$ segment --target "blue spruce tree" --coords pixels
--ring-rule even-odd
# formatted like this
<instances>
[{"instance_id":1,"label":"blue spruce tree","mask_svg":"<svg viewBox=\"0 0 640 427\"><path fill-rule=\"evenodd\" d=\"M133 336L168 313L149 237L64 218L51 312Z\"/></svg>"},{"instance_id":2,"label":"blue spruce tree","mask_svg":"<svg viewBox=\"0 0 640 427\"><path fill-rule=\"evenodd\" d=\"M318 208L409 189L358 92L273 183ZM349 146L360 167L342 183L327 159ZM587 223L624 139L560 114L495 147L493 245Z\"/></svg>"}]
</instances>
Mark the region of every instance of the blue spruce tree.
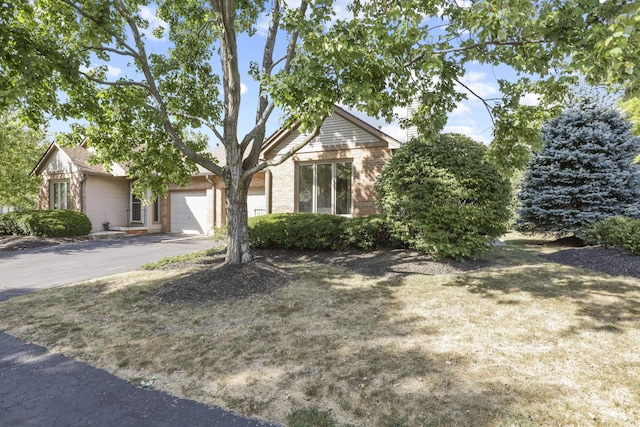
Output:
<instances>
[{"instance_id":1,"label":"blue spruce tree","mask_svg":"<svg viewBox=\"0 0 640 427\"><path fill-rule=\"evenodd\" d=\"M559 237L573 235L581 238L589 226L595 222L612 216L621 215L636 217L640 214L640 181L639 168L633 161L640 151L640 138L633 136L631 132L632 125L614 108L600 106L584 99L576 106L566 110L557 118L547 123L543 129L544 146L530 161L521 184L518 196L520 204L517 227L520 231L552 233Z\"/></svg>"}]
</instances>

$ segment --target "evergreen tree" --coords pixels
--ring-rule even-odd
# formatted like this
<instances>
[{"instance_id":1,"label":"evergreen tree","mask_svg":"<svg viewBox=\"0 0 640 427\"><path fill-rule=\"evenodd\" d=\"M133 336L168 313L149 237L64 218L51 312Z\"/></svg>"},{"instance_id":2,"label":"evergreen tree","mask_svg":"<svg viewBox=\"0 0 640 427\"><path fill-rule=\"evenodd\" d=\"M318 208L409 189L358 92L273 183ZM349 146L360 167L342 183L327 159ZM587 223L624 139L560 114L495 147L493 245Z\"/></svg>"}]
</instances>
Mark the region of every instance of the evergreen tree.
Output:
<instances>
[{"instance_id":1,"label":"evergreen tree","mask_svg":"<svg viewBox=\"0 0 640 427\"><path fill-rule=\"evenodd\" d=\"M640 181L639 166L632 162L640 150L640 138L633 136L631 132L632 125L614 108L605 107L585 99L573 107L566 110L557 118L547 123L543 129L544 147L530 161L519 191L520 210L517 224L520 231L552 233L561 236L572 234L581 237L588 226L599 220L618 215L637 217L640 213Z\"/></svg>"}]
</instances>

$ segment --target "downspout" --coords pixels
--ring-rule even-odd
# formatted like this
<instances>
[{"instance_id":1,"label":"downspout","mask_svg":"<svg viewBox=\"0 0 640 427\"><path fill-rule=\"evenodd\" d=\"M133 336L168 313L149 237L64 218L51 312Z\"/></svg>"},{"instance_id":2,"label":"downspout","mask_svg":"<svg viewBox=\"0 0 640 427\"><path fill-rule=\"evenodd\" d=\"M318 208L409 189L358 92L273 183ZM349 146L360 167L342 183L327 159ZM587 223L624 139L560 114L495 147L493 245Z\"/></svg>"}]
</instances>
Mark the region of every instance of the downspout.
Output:
<instances>
[{"instance_id":1,"label":"downspout","mask_svg":"<svg viewBox=\"0 0 640 427\"><path fill-rule=\"evenodd\" d=\"M208 173L205 177L206 181L207 181L211 184L212 192L213 205L212 212L212 229L215 234L216 224L216 190L214 182L210 179Z\"/></svg>"},{"instance_id":2,"label":"downspout","mask_svg":"<svg viewBox=\"0 0 640 427\"><path fill-rule=\"evenodd\" d=\"M272 174L270 170L271 169L266 169L265 172L265 208L266 214L270 214L271 212L271 207L272 185Z\"/></svg>"},{"instance_id":3,"label":"downspout","mask_svg":"<svg viewBox=\"0 0 640 427\"><path fill-rule=\"evenodd\" d=\"M86 213L84 209L84 184L88 178L88 174L83 174L83 178L80 180L79 184L79 188L80 208L80 212L83 213L87 214Z\"/></svg>"}]
</instances>

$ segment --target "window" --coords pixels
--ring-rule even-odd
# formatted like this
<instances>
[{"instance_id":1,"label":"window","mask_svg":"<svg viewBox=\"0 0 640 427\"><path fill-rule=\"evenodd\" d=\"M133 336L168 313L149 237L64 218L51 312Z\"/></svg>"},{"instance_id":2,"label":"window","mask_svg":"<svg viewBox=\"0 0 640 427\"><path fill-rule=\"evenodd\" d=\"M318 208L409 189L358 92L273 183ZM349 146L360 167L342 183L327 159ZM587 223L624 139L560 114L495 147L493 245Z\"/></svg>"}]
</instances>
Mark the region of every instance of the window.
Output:
<instances>
[{"instance_id":1,"label":"window","mask_svg":"<svg viewBox=\"0 0 640 427\"><path fill-rule=\"evenodd\" d=\"M338 214L342 215L351 214L351 194L352 166L351 162L334 162L328 163L302 164L298 165L298 212L304 212Z\"/></svg>"},{"instance_id":2,"label":"window","mask_svg":"<svg viewBox=\"0 0 640 427\"><path fill-rule=\"evenodd\" d=\"M156 197L153 203L153 222L159 222L160 220L160 210L159 197Z\"/></svg>"},{"instance_id":3,"label":"window","mask_svg":"<svg viewBox=\"0 0 640 427\"><path fill-rule=\"evenodd\" d=\"M70 203L69 185L69 181L52 181L50 184L50 209L69 209Z\"/></svg>"}]
</instances>

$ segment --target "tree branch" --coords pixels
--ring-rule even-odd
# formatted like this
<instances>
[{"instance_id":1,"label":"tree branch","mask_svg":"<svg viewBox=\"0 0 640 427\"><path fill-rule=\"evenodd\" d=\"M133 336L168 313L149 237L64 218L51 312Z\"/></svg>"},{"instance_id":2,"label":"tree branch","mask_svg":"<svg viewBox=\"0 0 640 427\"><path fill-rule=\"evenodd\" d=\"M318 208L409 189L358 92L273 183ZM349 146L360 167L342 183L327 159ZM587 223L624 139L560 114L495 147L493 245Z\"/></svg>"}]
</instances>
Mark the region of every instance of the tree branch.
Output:
<instances>
[{"instance_id":1,"label":"tree branch","mask_svg":"<svg viewBox=\"0 0 640 427\"><path fill-rule=\"evenodd\" d=\"M454 78L453 80L464 88L475 97L481 101L484 105L488 112L493 125L495 126L495 120L494 120L492 107L490 106L486 100L476 93L470 88L459 80Z\"/></svg>"},{"instance_id":2,"label":"tree branch","mask_svg":"<svg viewBox=\"0 0 640 427\"><path fill-rule=\"evenodd\" d=\"M263 132L267 121L275 107L275 103L271 102L262 114L262 116L258 118L256 124L250 132L246 134L242 141L242 147L243 151L254 138L261 129Z\"/></svg>"},{"instance_id":3,"label":"tree branch","mask_svg":"<svg viewBox=\"0 0 640 427\"><path fill-rule=\"evenodd\" d=\"M222 168L208 158L201 155L186 145L170 121L167 107L158 89L153 75L150 69L144 44L140 32L134 19L128 12L122 0L115 0L114 6L118 12L126 21L130 29L139 52L138 62L148 84L147 88L149 95L153 98L157 105L157 110L162 118L163 126L168 135L179 150L188 158L219 176L222 177L224 172Z\"/></svg>"},{"instance_id":4,"label":"tree branch","mask_svg":"<svg viewBox=\"0 0 640 427\"><path fill-rule=\"evenodd\" d=\"M85 72L79 71L79 75L80 74L89 80L95 83L108 86L132 86L139 87L143 88L148 91L149 87L143 83L134 81L126 80L110 81L106 81L98 79L92 76Z\"/></svg>"},{"instance_id":5,"label":"tree branch","mask_svg":"<svg viewBox=\"0 0 640 427\"><path fill-rule=\"evenodd\" d=\"M443 55L471 50L483 47L494 46L520 46L532 44L540 44L546 41L542 39L528 40L523 39L516 41L493 41L476 43L466 46L455 48L439 51L432 51L431 54L436 55ZM423 50L422 52L409 61L404 64L405 68L411 66L421 60L427 55L427 51Z\"/></svg>"},{"instance_id":6,"label":"tree branch","mask_svg":"<svg viewBox=\"0 0 640 427\"><path fill-rule=\"evenodd\" d=\"M314 127L312 132L307 135L304 139L290 149L285 153L281 155L276 158L270 160L266 160L258 164L252 168L245 171L243 175L244 176L250 177L254 174L267 168L277 166L283 163L290 158L301 149L305 146L318 135L321 127L321 125ZM326 116L323 120L323 123L326 118Z\"/></svg>"},{"instance_id":7,"label":"tree branch","mask_svg":"<svg viewBox=\"0 0 640 427\"><path fill-rule=\"evenodd\" d=\"M200 117L187 114L188 113L175 112L167 110L169 114L192 120L197 121L205 126L212 131L215 135L222 143L224 142L222 136L214 125L210 122Z\"/></svg>"},{"instance_id":8,"label":"tree branch","mask_svg":"<svg viewBox=\"0 0 640 427\"><path fill-rule=\"evenodd\" d=\"M300 33L296 31L292 33L287 49L286 62L284 68L285 73L289 73L292 61L295 55L295 50L297 45L297 41ZM303 0L300 5L299 10L300 16L304 19L308 5L308 3Z\"/></svg>"},{"instance_id":9,"label":"tree branch","mask_svg":"<svg viewBox=\"0 0 640 427\"><path fill-rule=\"evenodd\" d=\"M71 0L59 0L61 1L77 11L80 15L91 21L114 38L117 42L130 52L131 52L131 56L137 58L138 52L125 41L119 34L107 27L101 24L100 20L99 20L92 15L86 12L81 6L77 5Z\"/></svg>"},{"instance_id":10,"label":"tree branch","mask_svg":"<svg viewBox=\"0 0 640 427\"><path fill-rule=\"evenodd\" d=\"M248 157L248 162L251 164L257 163L263 140L265 136L265 128L267 120L274 108L274 103L270 103L268 95L263 89L262 84L260 84L259 93L259 100L256 113L256 123L252 130L244 137L241 143L241 152L244 153L252 140L256 140ZM274 0L274 4L271 13L271 20L263 53L263 63L262 65L263 75L270 75L273 68L273 55L278 32L281 15L280 10L280 0Z\"/></svg>"},{"instance_id":11,"label":"tree branch","mask_svg":"<svg viewBox=\"0 0 640 427\"><path fill-rule=\"evenodd\" d=\"M138 57L137 53L133 53L128 51L124 51L109 47L101 46L94 46L86 45L82 47L86 50L102 51L114 53L118 55L125 56L130 56L137 59Z\"/></svg>"}]
</instances>

